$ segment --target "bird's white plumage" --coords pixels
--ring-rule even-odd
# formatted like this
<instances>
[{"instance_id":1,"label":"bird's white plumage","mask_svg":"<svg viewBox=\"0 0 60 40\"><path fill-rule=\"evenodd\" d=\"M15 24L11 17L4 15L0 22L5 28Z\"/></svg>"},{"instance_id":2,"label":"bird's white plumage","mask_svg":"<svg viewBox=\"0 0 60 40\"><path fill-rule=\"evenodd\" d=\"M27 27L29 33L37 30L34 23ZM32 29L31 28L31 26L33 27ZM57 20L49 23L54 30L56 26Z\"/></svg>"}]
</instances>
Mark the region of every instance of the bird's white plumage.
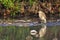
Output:
<instances>
[{"instance_id":1,"label":"bird's white plumage","mask_svg":"<svg viewBox=\"0 0 60 40\"><path fill-rule=\"evenodd\" d=\"M44 12L42 11L37 12L39 13L39 17L41 21L42 20L45 24L46 22L46 16Z\"/></svg>"},{"instance_id":2,"label":"bird's white plumage","mask_svg":"<svg viewBox=\"0 0 60 40\"><path fill-rule=\"evenodd\" d=\"M40 36L38 37L43 37L46 33L46 27L44 27L39 30L39 34Z\"/></svg>"},{"instance_id":3,"label":"bird's white plumage","mask_svg":"<svg viewBox=\"0 0 60 40\"><path fill-rule=\"evenodd\" d=\"M40 38L44 36L46 33L46 29L47 27L44 23L46 23L46 16L44 12L42 11L37 12L39 13L39 17L41 21L44 21L42 22L43 24L42 27L39 31Z\"/></svg>"}]
</instances>

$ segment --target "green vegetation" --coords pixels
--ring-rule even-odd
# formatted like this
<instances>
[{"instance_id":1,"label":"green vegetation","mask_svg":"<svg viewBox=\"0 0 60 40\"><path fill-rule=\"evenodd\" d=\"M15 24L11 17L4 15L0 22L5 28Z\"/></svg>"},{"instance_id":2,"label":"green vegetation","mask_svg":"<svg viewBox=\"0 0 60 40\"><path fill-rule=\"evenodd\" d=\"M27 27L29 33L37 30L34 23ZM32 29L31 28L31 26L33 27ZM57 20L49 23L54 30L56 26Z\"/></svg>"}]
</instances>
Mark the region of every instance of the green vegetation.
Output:
<instances>
[{"instance_id":1,"label":"green vegetation","mask_svg":"<svg viewBox=\"0 0 60 40\"><path fill-rule=\"evenodd\" d=\"M60 5L59 5L60 4L60 1L58 2L58 0L57 1L52 1L52 2L56 2L55 4L54 3L51 3L51 1L48 2L48 1L43 0L44 2L41 2L42 0L39 1L39 0L0 0L0 12L1 14L0 15L1 15L1 17L4 17L4 19L9 19L9 18L13 18L18 16L20 17L21 16L21 13L23 16L29 16L30 14L34 13L34 14L37 14L39 9L40 10L40 9L43 10L44 12L47 13L48 15L51 15L51 14L48 14L48 11L47 10L49 10L50 13L52 13L52 15L54 14L55 15L55 12L58 12L58 14L60 13ZM49 7L51 10L49 10ZM58 15L59 17L60 15ZM58 10L56 11L56 10ZM50 7L51 7L51 8ZM57 8L57 9L56 9ZM56 14L57 15L57 14Z\"/></svg>"},{"instance_id":2,"label":"green vegetation","mask_svg":"<svg viewBox=\"0 0 60 40\"><path fill-rule=\"evenodd\" d=\"M0 27L0 40L25 40L27 36L30 35L30 32L29 32L31 30L31 28L34 29L38 30L38 28L41 28L38 25L37 27L16 27L16 26ZM58 31L60 30L60 27L59 26L56 26L56 27L48 27L48 30L47 31L50 30L52 33L55 33L55 32L58 33ZM46 39L46 37L44 37ZM57 32L56 31L57 31ZM48 39L48 38L47 39Z\"/></svg>"}]
</instances>

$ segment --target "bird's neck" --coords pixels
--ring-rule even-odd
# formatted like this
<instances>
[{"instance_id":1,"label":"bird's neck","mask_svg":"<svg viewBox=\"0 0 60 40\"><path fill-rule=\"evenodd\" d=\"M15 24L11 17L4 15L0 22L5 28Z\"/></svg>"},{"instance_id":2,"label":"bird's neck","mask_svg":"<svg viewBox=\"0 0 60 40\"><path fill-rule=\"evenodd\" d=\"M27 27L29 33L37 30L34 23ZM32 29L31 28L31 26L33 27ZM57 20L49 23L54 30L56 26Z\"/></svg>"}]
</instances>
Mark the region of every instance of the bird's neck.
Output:
<instances>
[{"instance_id":1,"label":"bird's neck","mask_svg":"<svg viewBox=\"0 0 60 40\"><path fill-rule=\"evenodd\" d=\"M47 27L45 24L44 26L45 30Z\"/></svg>"}]
</instances>

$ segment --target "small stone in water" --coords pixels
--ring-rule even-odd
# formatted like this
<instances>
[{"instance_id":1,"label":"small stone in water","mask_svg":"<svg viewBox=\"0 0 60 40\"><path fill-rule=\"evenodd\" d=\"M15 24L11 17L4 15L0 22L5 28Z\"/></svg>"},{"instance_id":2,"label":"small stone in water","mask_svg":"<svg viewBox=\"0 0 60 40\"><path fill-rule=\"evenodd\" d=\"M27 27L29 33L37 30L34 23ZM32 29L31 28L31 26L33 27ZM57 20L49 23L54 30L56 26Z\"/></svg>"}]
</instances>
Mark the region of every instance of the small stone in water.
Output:
<instances>
[{"instance_id":1,"label":"small stone in water","mask_svg":"<svg viewBox=\"0 0 60 40\"><path fill-rule=\"evenodd\" d=\"M13 23L9 23L7 24L11 24Z\"/></svg>"}]
</instances>

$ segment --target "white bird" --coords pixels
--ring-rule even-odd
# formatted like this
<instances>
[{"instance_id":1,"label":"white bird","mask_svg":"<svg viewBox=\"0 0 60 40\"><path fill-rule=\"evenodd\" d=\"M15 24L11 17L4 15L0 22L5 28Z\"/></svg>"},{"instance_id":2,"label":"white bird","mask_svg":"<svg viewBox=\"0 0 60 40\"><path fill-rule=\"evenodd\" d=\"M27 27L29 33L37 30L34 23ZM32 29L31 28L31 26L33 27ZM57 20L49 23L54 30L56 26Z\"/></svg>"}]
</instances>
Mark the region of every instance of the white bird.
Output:
<instances>
[{"instance_id":1,"label":"white bird","mask_svg":"<svg viewBox=\"0 0 60 40\"><path fill-rule=\"evenodd\" d=\"M39 19L44 23L46 23L46 16L44 12L42 11L37 12L39 13L38 16L39 14Z\"/></svg>"},{"instance_id":2,"label":"white bird","mask_svg":"<svg viewBox=\"0 0 60 40\"><path fill-rule=\"evenodd\" d=\"M44 36L46 33L46 31L47 27L46 26L42 27L39 31L39 36L40 38Z\"/></svg>"},{"instance_id":3,"label":"white bird","mask_svg":"<svg viewBox=\"0 0 60 40\"><path fill-rule=\"evenodd\" d=\"M45 23L46 23L46 16L44 12L42 11L37 12L39 13L39 17L41 21L42 25L42 27L39 31L39 36L40 38L44 36L46 33L46 31L47 27Z\"/></svg>"}]
</instances>

